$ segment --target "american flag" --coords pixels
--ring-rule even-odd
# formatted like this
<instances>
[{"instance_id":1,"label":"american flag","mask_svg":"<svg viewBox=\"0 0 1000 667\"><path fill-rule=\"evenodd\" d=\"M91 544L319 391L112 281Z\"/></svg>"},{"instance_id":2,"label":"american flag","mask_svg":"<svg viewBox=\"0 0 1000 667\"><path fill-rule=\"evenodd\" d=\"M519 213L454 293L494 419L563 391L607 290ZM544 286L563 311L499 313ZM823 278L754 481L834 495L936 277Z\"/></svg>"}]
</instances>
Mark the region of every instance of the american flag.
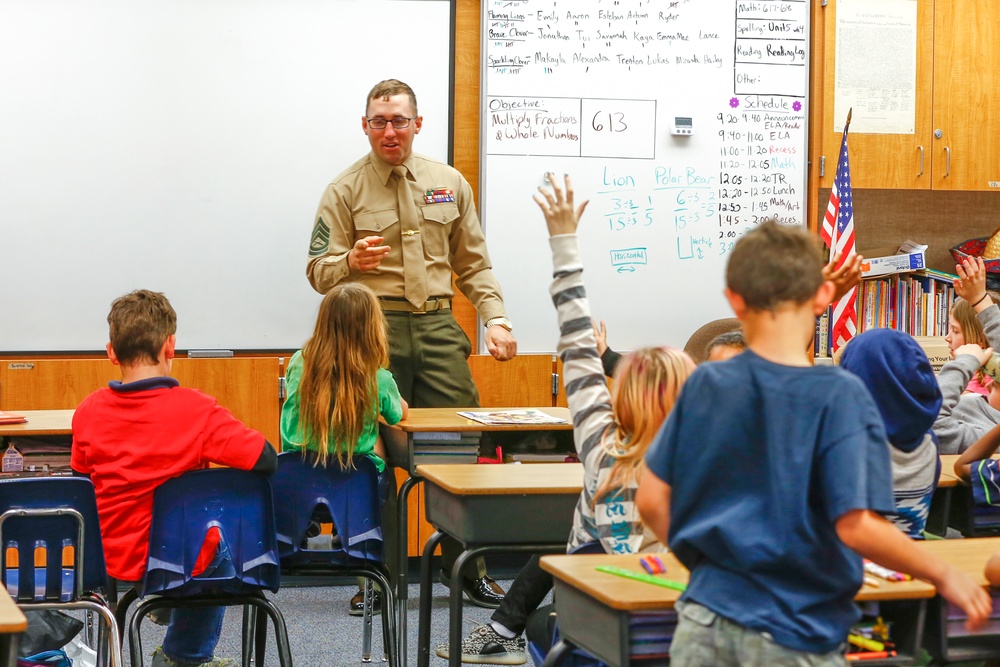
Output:
<instances>
[{"instance_id":1,"label":"american flag","mask_svg":"<svg viewBox=\"0 0 1000 667\"><path fill-rule=\"evenodd\" d=\"M848 131L850 119L844 129L842 144L833 186L829 202L822 225L821 236L833 255L840 254L840 259L835 268L840 268L855 251L855 242L852 192L848 153ZM833 304L830 339L835 352L857 333L857 315L855 301L857 288L854 287L838 301Z\"/></svg>"}]
</instances>

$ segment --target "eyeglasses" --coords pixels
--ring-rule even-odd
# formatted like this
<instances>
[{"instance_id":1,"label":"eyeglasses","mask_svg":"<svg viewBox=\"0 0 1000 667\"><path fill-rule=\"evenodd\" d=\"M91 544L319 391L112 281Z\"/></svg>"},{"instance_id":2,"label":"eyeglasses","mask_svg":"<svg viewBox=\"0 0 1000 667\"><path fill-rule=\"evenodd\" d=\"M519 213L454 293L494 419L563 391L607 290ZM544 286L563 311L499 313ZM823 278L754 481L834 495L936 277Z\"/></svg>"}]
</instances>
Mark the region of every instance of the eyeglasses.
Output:
<instances>
[{"instance_id":1,"label":"eyeglasses","mask_svg":"<svg viewBox=\"0 0 1000 667\"><path fill-rule=\"evenodd\" d=\"M413 117L395 117L390 120L378 117L374 118L366 118L367 123L369 128L378 130L385 129L387 125L391 123L392 127L398 130L407 128L412 120L418 117L416 116Z\"/></svg>"}]
</instances>

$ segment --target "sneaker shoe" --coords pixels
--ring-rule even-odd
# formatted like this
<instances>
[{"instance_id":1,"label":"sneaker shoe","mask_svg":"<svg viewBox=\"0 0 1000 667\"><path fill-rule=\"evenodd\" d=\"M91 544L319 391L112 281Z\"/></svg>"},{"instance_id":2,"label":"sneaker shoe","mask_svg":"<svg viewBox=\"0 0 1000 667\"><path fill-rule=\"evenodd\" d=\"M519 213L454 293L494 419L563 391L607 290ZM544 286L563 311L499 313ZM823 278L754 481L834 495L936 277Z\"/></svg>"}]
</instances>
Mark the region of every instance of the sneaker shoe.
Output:
<instances>
[{"instance_id":1,"label":"sneaker shoe","mask_svg":"<svg viewBox=\"0 0 1000 667\"><path fill-rule=\"evenodd\" d=\"M509 639L500 635L488 624L481 624L474 629L463 639L461 648L462 652L461 660L463 663L480 664L517 665L525 664L527 660L524 637ZM446 660L450 657L449 642L444 642L436 647L436 655Z\"/></svg>"},{"instance_id":2,"label":"sneaker shoe","mask_svg":"<svg viewBox=\"0 0 1000 667\"><path fill-rule=\"evenodd\" d=\"M363 616L364 612L364 597L363 590L359 589L357 593L352 597L349 603L349 608L348 612L350 616ZM381 593L377 588L373 590L372 599L372 612L373 616L381 613L381 599Z\"/></svg>"},{"instance_id":3,"label":"sneaker shoe","mask_svg":"<svg viewBox=\"0 0 1000 667\"><path fill-rule=\"evenodd\" d=\"M156 649L152 655L152 667L237 667L238 663L234 659L215 657L208 661L200 663L194 663L178 661L168 657L160 646Z\"/></svg>"}]
</instances>

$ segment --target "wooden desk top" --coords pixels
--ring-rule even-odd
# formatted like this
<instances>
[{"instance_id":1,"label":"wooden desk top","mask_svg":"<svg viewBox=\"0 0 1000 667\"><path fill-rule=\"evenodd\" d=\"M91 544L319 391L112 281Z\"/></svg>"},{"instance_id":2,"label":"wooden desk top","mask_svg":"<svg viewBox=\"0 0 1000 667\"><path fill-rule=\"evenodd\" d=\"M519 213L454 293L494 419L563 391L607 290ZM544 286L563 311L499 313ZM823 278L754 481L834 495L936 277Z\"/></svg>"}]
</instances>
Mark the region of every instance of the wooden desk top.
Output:
<instances>
[{"instance_id":1,"label":"wooden desk top","mask_svg":"<svg viewBox=\"0 0 1000 667\"><path fill-rule=\"evenodd\" d=\"M520 494L533 495L578 494L582 491L583 467L580 463L535 463L529 464L503 464L481 465L453 464L423 464L417 466L417 473L427 481L457 495L509 495Z\"/></svg>"},{"instance_id":2,"label":"wooden desk top","mask_svg":"<svg viewBox=\"0 0 1000 667\"><path fill-rule=\"evenodd\" d=\"M22 632L26 629L27 623L27 619L5 590L0 592L0 633L13 633Z\"/></svg>"},{"instance_id":3,"label":"wooden desk top","mask_svg":"<svg viewBox=\"0 0 1000 667\"><path fill-rule=\"evenodd\" d=\"M991 555L1000 549L1000 537L982 537L948 540L927 540L923 544L927 549L968 574L985 587L989 585L985 577L984 570L986 562Z\"/></svg>"},{"instance_id":4,"label":"wooden desk top","mask_svg":"<svg viewBox=\"0 0 1000 667\"><path fill-rule=\"evenodd\" d=\"M941 474L938 485L939 488L954 486L966 485L966 483L954 473L954 466L960 455L956 454L950 455L940 455L941 467ZM1000 454L995 454L991 457L995 459L1000 459Z\"/></svg>"},{"instance_id":5,"label":"wooden desk top","mask_svg":"<svg viewBox=\"0 0 1000 667\"><path fill-rule=\"evenodd\" d=\"M634 611L672 608L682 592L597 571L597 565L610 565L643 572L638 555L620 555L600 554L596 555L572 555L542 556L541 567L558 579L571 585L613 609L629 611ZM914 580L907 582L881 582L879 587L863 586L855 598L857 601L932 598L936 592L934 586L926 582ZM689 582L689 573L676 559L672 553L658 554L666 568L664 577L685 583ZM954 540L951 542L967 542L971 540ZM1000 538L997 538L997 548L1000 548Z\"/></svg>"},{"instance_id":6,"label":"wooden desk top","mask_svg":"<svg viewBox=\"0 0 1000 667\"><path fill-rule=\"evenodd\" d=\"M408 433L422 432L475 431L539 431L572 430L572 424L568 408L557 407L553 408L533 408L552 416L565 420L566 424L526 424L492 425L483 424L467 418L459 416L457 408L410 408L407 419L401 421L392 427ZM489 411L489 408L468 408L461 411ZM499 408L495 411L510 409L528 409L526 408Z\"/></svg>"},{"instance_id":7,"label":"wooden desk top","mask_svg":"<svg viewBox=\"0 0 1000 667\"><path fill-rule=\"evenodd\" d=\"M23 415L29 420L25 423L0 425L0 437L21 436L59 435L72 434L72 418L75 410L32 410L24 411L15 409L8 411Z\"/></svg>"}]
</instances>

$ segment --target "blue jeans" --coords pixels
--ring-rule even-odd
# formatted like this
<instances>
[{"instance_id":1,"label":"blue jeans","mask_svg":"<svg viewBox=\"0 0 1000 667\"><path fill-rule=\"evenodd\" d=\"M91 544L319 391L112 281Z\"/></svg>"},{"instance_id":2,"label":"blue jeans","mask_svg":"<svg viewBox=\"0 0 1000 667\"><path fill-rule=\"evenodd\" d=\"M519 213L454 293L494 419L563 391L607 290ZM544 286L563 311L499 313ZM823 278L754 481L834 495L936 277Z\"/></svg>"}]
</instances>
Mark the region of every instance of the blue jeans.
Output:
<instances>
[{"instance_id":1,"label":"blue jeans","mask_svg":"<svg viewBox=\"0 0 1000 667\"><path fill-rule=\"evenodd\" d=\"M172 660L197 664L210 661L214 656L214 651L221 635L225 607L194 607L186 609L178 608L164 610L170 612L170 620L163 644L163 652ZM120 585L140 586L139 582L119 582Z\"/></svg>"},{"instance_id":2,"label":"blue jeans","mask_svg":"<svg viewBox=\"0 0 1000 667\"><path fill-rule=\"evenodd\" d=\"M200 664L212 660L221 634L226 607L191 607L189 608L175 608L171 610L170 620L162 646L164 654L172 660L184 663ZM212 561L201 574L211 575L219 565L230 558L229 550L223 542L219 547Z\"/></svg>"},{"instance_id":3,"label":"blue jeans","mask_svg":"<svg viewBox=\"0 0 1000 667\"><path fill-rule=\"evenodd\" d=\"M177 661L197 664L210 661L214 656L215 648L220 638L225 611L225 607L193 607L191 608L176 608L172 610L170 622L163 643L163 650L167 657Z\"/></svg>"}]
</instances>

